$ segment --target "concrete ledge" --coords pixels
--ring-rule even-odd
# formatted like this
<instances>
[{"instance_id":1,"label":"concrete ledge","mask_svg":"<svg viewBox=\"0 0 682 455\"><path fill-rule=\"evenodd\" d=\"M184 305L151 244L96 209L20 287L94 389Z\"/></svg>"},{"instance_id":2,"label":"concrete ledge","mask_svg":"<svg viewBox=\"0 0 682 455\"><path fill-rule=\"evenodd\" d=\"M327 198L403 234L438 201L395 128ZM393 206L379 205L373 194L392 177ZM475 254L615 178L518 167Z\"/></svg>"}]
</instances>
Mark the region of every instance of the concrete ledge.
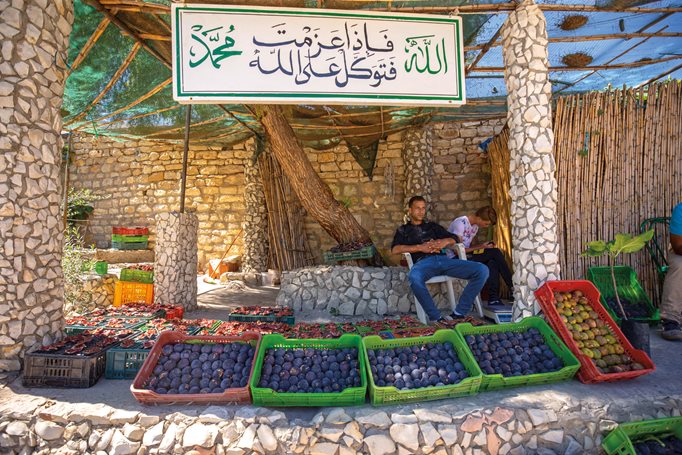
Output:
<instances>
[{"instance_id":1,"label":"concrete ledge","mask_svg":"<svg viewBox=\"0 0 682 455\"><path fill-rule=\"evenodd\" d=\"M102 249L97 249L95 253L95 259L99 261L105 261L111 264L122 263L127 263L154 262L155 255L154 254L154 250L124 250Z\"/></svg>"}]
</instances>

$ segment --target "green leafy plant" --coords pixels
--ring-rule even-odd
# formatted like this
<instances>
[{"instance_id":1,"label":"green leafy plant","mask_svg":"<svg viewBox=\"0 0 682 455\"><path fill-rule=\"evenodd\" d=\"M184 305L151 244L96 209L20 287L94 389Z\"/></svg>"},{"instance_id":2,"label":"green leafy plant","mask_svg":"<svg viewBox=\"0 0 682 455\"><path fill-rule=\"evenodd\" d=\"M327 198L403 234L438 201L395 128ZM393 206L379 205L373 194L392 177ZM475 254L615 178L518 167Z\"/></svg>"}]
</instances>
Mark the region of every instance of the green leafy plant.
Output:
<instances>
[{"instance_id":1,"label":"green leafy plant","mask_svg":"<svg viewBox=\"0 0 682 455\"><path fill-rule=\"evenodd\" d=\"M92 203L98 200L103 199L100 196L93 194L91 190L83 188L79 189L70 188L67 199L67 218L69 222L86 220L93 211L94 209Z\"/></svg>"},{"instance_id":2,"label":"green leafy plant","mask_svg":"<svg viewBox=\"0 0 682 455\"><path fill-rule=\"evenodd\" d=\"M618 293L615 276L615 263L618 257L624 253L633 253L639 251L653 238L654 231L653 229L636 236L620 233L615 235L615 239L610 241L600 240L586 243L587 248L580 256L595 257L599 257L604 255L608 255L613 287L617 303L624 320L628 319L622 306Z\"/></svg>"},{"instance_id":3,"label":"green leafy plant","mask_svg":"<svg viewBox=\"0 0 682 455\"><path fill-rule=\"evenodd\" d=\"M84 271L92 271L95 265L94 254L94 250L85 248L83 239L78 229L73 226L68 226L64 233L64 241L62 259L62 267L64 279L65 312L68 314L74 312L82 313L92 299L91 293L85 290L82 276Z\"/></svg>"}]
</instances>

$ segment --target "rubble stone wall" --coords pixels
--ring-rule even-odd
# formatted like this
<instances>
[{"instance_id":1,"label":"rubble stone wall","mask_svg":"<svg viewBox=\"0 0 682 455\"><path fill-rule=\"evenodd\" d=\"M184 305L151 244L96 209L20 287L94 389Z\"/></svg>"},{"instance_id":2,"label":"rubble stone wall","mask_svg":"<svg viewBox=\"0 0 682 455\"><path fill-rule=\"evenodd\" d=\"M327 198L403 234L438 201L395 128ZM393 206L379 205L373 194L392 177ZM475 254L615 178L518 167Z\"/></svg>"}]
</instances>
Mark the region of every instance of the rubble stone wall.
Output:
<instances>
[{"instance_id":1,"label":"rubble stone wall","mask_svg":"<svg viewBox=\"0 0 682 455\"><path fill-rule=\"evenodd\" d=\"M30 407L22 406L0 410L0 449L3 453L64 454L105 453L123 455L154 454L307 454L350 455L358 453L377 455L409 454L460 455L494 454L498 455L545 454L581 455L603 453L600 447L603 438L620 422L624 421L680 416L682 396L662 397L660 401L623 400L607 404L581 403L568 395L551 403L533 404L481 404L465 397L424 406L420 404L378 409L369 407L324 408L312 417L293 417L280 410L247 406L181 406L138 409L116 409L103 404L74 404L34 398Z\"/></svg>"},{"instance_id":2,"label":"rubble stone wall","mask_svg":"<svg viewBox=\"0 0 682 455\"><path fill-rule=\"evenodd\" d=\"M145 141L117 142L107 138L82 135L74 136L70 186L76 188L88 188L104 199L95 202L85 238L100 248L109 247L112 225L142 225L151 228L151 249L155 239L154 213L178 209L182 145ZM306 150L312 165L340 201L345 202L360 224L368 230L382 252L387 254L395 229L403 222L405 177L402 155L404 133L395 133L379 143L373 178L368 177L344 144L328 150ZM199 267L203 269L210 258L220 258L245 221L245 164L253 155L254 141L225 148L191 145L189 155L186 207L195 209L199 220ZM490 171L487 159L476 147L479 143L501 130L504 119L470 122L454 122L430 124L431 149L433 154L432 205L431 218L446 226L455 217L490 203ZM322 252L336 243L311 217L306 217L305 226L312 253L322 262ZM230 254L243 254L243 234L236 242Z\"/></svg>"},{"instance_id":3,"label":"rubble stone wall","mask_svg":"<svg viewBox=\"0 0 682 455\"><path fill-rule=\"evenodd\" d=\"M63 325L64 282L61 266L63 239L63 227L60 207L61 195L59 172L63 142L61 138L62 120L60 111L67 70L66 57L73 20L73 1L15 0L0 2L0 311L0 371L20 370L23 355L34 347L50 343L60 336Z\"/></svg>"},{"instance_id":4,"label":"rubble stone wall","mask_svg":"<svg viewBox=\"0 0 682 455\"><path fill-rule=\"evenodd\" d=\"M366 267L320 266L299 269L282 273L280 291L277 298L277 303L291 307L296 312L317 310L337 312L342 315L394 315L400 313L415 313L414 297L407 279L408 270L404 267ZM428 285L438 307L449 313L450 306L445 285L441 284ZM460 294L464 283L457 280L453 285L456 295Z\"/></svg>"}]
</instances>

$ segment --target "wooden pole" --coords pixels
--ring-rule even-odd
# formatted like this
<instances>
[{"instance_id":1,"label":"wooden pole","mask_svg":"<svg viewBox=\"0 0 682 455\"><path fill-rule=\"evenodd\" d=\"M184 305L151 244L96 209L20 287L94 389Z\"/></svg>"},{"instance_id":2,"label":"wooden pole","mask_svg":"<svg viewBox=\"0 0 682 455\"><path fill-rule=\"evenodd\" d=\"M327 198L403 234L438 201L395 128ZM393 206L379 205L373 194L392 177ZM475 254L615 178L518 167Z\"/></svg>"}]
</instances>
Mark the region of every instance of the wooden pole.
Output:
<instances>
[{"instance_id":1,"label":"wooden pole","mask_svg":"<svg viewBox=\"0 0 682 455\"><path fill-rule=\"evenodd\" d=\"M64 180L63 209L63 225L65 230L67 226L68 203L69 181L70 175L69 177L70 169L69 164L70 158L70 154L72 146L72 137L73 133L69 133L66 157L65 160Z\"/></svg>"},{"instance_id":2,"label":"wooden pole","mask_svg":"<svg viewBox=\"0 0 682 455\"><path fill-rule=\"evenodd\" d=\"M188 159L189 139L191 119L192 104L187 105L184 138L184 145L182 167L181 181L180 204L180 213L184 213L185 209L185 196L186 188L187 166Z\"/></svg>"}]
</instances>

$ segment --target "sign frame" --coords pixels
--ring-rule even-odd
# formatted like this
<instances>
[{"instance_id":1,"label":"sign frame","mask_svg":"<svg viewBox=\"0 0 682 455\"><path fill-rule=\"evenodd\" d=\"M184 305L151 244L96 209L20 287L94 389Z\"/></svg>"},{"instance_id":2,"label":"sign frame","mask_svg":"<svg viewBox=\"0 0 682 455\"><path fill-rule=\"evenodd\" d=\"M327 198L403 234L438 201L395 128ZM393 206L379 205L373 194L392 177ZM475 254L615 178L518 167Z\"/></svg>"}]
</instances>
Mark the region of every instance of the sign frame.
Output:
<instances>
[{"instance_id":1,"label":"sign frame","mask_svg":"<svg viewBox=\"0 0 682 455\"><path fill-rule=\"evenodd\" d=\"M174 100L181 104L319 104L437 106L458 106L466 103L464 68L463 22L460 16L439 16L423 14L414 14L345 10L290 8L279 8L221 5L172 3L171 7L173 94ZM220 13L271 15L278 17L301 16L356 20L370 20L375 19L413 23L417 21L424 24L433 23L450 25L454 26L454 71L457 87L456 94L427 94L373 93L335 93L315 91L303 92L288 91L268 92L249 91L239 92L201 92L185 89L183 79L183 53L180 47L183 39L181 24L187 14L198 13Z\"/></svg>"}]
</instances>

